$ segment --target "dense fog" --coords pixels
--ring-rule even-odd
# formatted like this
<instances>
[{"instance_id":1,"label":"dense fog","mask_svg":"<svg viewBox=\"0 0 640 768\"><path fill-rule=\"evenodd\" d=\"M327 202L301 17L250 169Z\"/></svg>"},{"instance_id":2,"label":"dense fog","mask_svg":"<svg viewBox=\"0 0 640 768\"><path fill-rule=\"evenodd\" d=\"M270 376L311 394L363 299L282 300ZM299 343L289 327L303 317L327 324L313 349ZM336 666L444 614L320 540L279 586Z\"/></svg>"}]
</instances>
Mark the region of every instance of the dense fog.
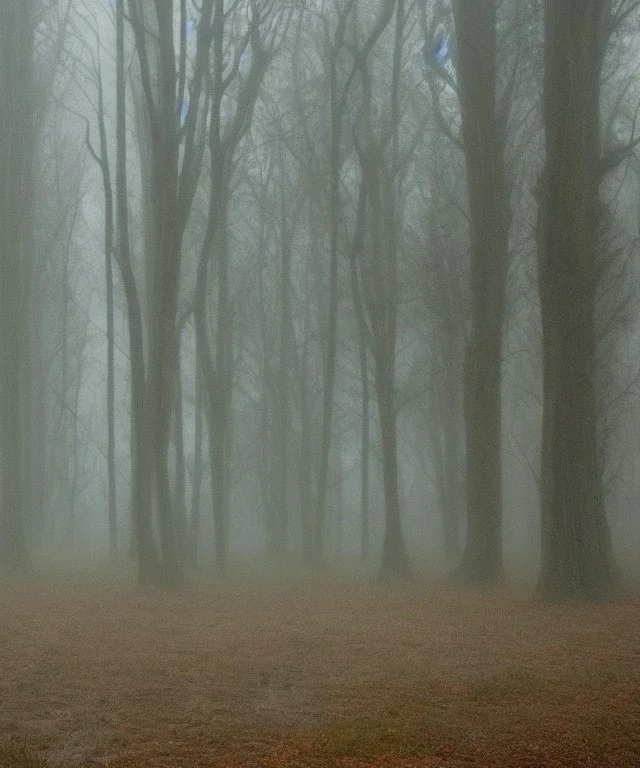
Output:
<instances>
[{"instance_id":1,"label":"dense fog","mask_svg":"<svg viewBox=\"0 0 640 768\"><path fill-rule=\"evenodd\" d=\"M444 0L166 0L4 0L0 5L0 91L1 561L8 567L27 570L48 563L113 563L130 567L140 583L181 586L201 570L219 572L255 561L323 570L357 569L383 578L452 574L473 585L522 580L543 597L600 599L637 574L640 548L638 251L638 24L637 2L448 2Z\"/></svg>"}]
</instances>

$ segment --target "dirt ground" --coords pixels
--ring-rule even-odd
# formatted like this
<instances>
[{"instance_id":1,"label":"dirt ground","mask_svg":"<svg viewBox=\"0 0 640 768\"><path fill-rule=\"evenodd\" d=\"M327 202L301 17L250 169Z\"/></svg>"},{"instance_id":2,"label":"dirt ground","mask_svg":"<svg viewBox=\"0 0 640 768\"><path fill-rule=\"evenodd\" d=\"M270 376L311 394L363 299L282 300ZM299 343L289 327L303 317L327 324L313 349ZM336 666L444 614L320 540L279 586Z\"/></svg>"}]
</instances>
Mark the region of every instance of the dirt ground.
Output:
<instances>
[{"instance_id":1,"label":"dirt ground","mask_svg":"<svg viewBox=\"0 0 640 768\"><path fill-rule=\"evenodd\" d=\"M138 588L124 581L92 576L0 582L0 742L17 737L55 766L109 765L114 768L222 766L340 766L344 768L371 766L640 766L640 601L626 600L605 607L543 606L520 594L492 595L415 583L404 587L354 579L323 579L301 576L272 582L260 577L192 584L180 593Z\"/></svg>"}]
</instances>

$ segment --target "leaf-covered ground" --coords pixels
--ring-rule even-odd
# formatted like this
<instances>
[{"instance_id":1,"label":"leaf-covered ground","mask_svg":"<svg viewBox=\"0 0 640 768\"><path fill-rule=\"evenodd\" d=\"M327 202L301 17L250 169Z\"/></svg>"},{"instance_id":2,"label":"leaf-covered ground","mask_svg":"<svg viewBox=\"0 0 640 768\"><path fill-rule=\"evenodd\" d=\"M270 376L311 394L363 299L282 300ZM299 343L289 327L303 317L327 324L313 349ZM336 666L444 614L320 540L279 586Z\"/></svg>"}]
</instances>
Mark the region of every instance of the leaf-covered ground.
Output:
<instances>
[{"instance_id":1,"label":"leaf-covered ground","mask_svg":"<svg viewBox=\"0 0 640 768\"><path fill-rule=\"evenodd\" d=\"M384 585L363 580L300 578L267 583L259 577L208 584L198 583L178 592L141 589L121 581L87 577L0 583L0 742L20 739L51 766L109 765L118 768L261 766L268 768L313 766L418 768L436 766L640 766L640 602L628 600L605 606L543 606L520 594L493 595L422 585Z\"/></svg>"}]
</instances>

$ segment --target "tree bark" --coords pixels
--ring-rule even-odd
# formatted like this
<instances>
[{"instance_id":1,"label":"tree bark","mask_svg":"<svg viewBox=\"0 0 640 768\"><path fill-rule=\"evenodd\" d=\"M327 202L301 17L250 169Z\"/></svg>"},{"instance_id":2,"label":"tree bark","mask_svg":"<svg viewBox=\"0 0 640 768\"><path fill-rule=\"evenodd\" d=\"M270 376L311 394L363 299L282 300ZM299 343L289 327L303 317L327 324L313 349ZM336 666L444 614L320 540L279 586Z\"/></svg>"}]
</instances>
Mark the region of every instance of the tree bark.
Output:
<instances>
[{"instance_id":1,"label":"tree bark","mask_svg":"<svg viewBox=\"0 0 640 768\"><path fill-rule=\"evenodd\" d=\"M471 226L471 333L465 353L464 388L467 464L467 538L459 574L472 585L487 585L497 583L503 576L502 547L501 400L501 358L510 215L504 164L504 141L497 119L496 78L496 0L479 0L473 3L456 0L454 10L458 48L457 72L467 173L467 184Z\"/></svg>"},{"instance_id":2,"label":"tree bark","mask_svg":"<svg viewBox=\"0 0 640 768\"><path fill-rule=\"evenodd\" d=\"M200 501L203 463L202 458L203 420L203 392L201 372L196 369L195 420L194 453L194 461L190 524L190 555L192 564L197 567L198 559L198 547L200 536Z\"/></svg>"},{"instance_id":3,"label":"tree bark","mask_svg":"<svg viewBox=\"0 0 640 768\"><path fill-rule=\"evenodd\" d=\"M361 495L360 536L360 551L362 563L367 563L369 559L370 541L369 496L370 439L369 406L369 375L365 331L360 327L359 334L359 354L361 385Z\"/></svg>"},{"instance_id":4,"label":"tree bark","mask_svg":"<svg viewBox=\"0 0 640 768\"><path fill-rule=\"evenodd\" d=\"M115 464L115 415L114 392L114 300L112 259L114 251L114 204L109 161L107 154L107 139L103 103L102 78L98 74L98 122L100 142L100 156L95 158L100 166L103 184L105 221L104 226L105 273L106 287L107 355L107 457L109 554L111 563L115 561L117 553L116 471ZM66 357L67 351L66 326L67 302L66 298L67 288L67 266L68 256L65 255L63 275L63 374L62 397L63 410L66 406L67 392L66 375L67 366Z\"/></svg>"},{"instance_id":5,"label":"tree bark","mask_svg":"<svg viewBox=\"0 0 640 768\"><path fill-rule=\"evenodd\" d=\"M28 353L27 318L25 272L30 255L26 249L29 241L27 229L34 214L32 197L35 148L35 121L33 69L34 39L36 21L34 0L8 0L0 4L0 356L0 412L1 486L0 535L4 558L10 565L20 568L28 568L29 556L25 533L24 484L24 462L22 416L24 358Z\"/></svg>"},{"instance_id":6,"label":"tree bark","mask_svg":"<svg viewBox=\"0 0 640 768\"><path fill-rule=\"evenodd\" d=\"M115 439L115 414L114 343L113 268L112 264L114 231L113 214L113 202L111 194L109 223L105 225L105 266L106 288L107 318L107 449L109 552L110 561L115 562L117 555L117 523L116 490Z\"/></svg>"},{"instance_id":7,"label":"tree bark","mask_svg":"<svg viewBox=\"0 0 640 768\"><path fill-rule=\"evenodd\" d=\"M185 562L188 556L188 542L186 508L186 478L185 467L184 444L183 405L181 366L180 343L181 334L184 327L182 323L178 330L178 342L176 346L175 376L176 386L175 397L176 401L174 416L174 444L175 466L175 484L174 505L176 525L176 542L180 561Z\"/></svg>"},{"instance_id":8,"label":"tree bark","mask_svg":"<svg viewBox=\"0 0 640 768\"><path fill-rule=\"evenodd\" d=\"M132 484L132 511L133 535L138 557L138 579L141 584L158 584L160 577L160 567L153 538L151 515L151 488L146 401L146 389L142 315L138 291L132 266L129 239L126 159L126 103L124 65L124 0L117 0L116 7L116 136L117 148L116 171L116 185L118 244L117 257L127 304L131 376Z\"/></svg>"},{"instance_id":9,"label":"tree bark","mask_svg":"<svg viewBox=\"0 0 640 768\"><path fill-rule=\"evenodd\" d=\"M546 165L540 182L538 274L543 334L543 425L541 462L542 550L539 596L551 600L600 600L609 596L614 583L614 566L597 450L595 303L598 280L595 267L601 229L605 221L599 197L600 137L599 94L604 42L603 24L606 5L605 1L549 0L545 1L545 58L544 119L546 142Z\"/></svg>"},{"instance_id":10,"label":"tree bark","mask_svg":"<svg viewBox=\"0 0 640 768\"><path fill-rule=\"evenodd\" d=\"M275 544L276 550L273 554L277 557L286 555L289 516L288 509L288 457L289 431L289 373L291 341L290 330L292 326L291 293L291 262L292 232L288 231L286 201L284 190L284 180L280 179L281 191L280 231L281 245L281 305L279 350L278 403L278 451L279 461L277 483L278 491L275 511L276 515L276 537Z\"/></svg>"},{"instance_id":11,"label":"tree bark","mask_svg":"<svg viewBox=\"0 0 640 768\"><path fill-rule=\"evenodd\" d=\"M458 359L453 352L455 348L455 333L449 333L445 337L448 348L445 352L446 383L443 395L443 445L445 502L442 509L445 552L450 560L455 560L460 554L459 506L460 502L460 422L459 415L461 411L458 380L459 370L457 363Z\"/></svg>"}]
</instances>

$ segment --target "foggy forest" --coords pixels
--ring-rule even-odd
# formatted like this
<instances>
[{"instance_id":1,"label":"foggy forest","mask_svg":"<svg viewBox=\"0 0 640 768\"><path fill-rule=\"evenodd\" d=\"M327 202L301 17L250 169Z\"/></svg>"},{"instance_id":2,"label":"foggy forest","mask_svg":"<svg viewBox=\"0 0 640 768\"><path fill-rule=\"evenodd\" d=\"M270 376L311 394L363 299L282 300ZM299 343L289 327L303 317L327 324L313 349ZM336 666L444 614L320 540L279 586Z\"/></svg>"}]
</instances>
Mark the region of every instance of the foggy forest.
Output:
<instances>
[{"instance_id":1,"label":"foggy forest","mask_svg":"<svg viewBox=\"0 0 640 768\"><path fill-rule=\"evenodd\" d=\"M0 0L0 768L214 766L397 768L477 766L640 766L640 0Z\"/></svg>"}]
</instances>

